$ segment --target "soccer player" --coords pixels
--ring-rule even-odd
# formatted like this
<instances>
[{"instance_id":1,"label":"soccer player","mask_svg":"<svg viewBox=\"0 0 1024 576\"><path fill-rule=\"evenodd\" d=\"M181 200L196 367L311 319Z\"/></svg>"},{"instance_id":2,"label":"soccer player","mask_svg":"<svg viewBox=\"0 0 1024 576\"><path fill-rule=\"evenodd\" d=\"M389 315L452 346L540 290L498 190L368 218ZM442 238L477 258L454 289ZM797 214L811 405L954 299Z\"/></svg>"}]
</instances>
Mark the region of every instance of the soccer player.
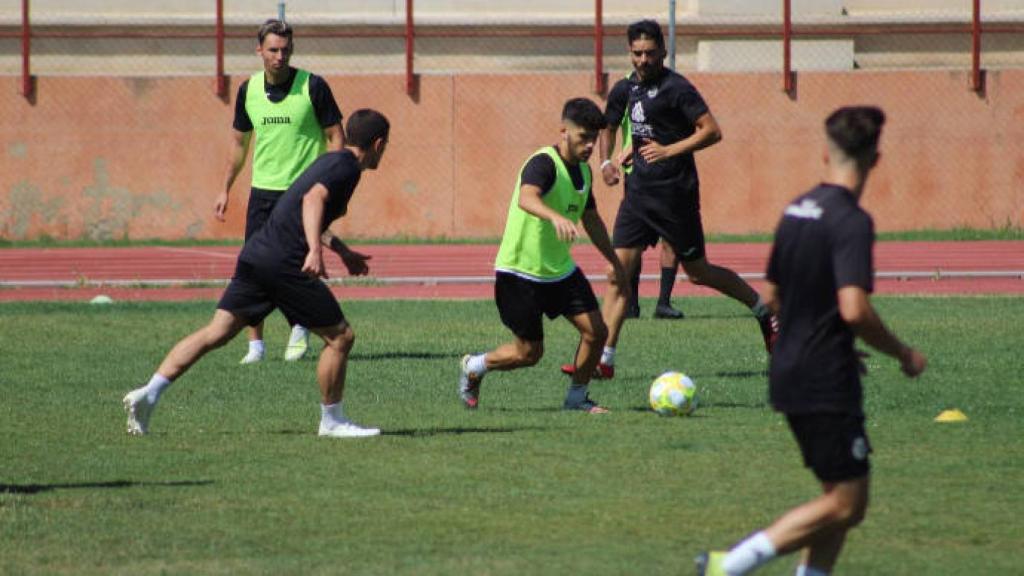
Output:
<instances>
[{"instance_id":1,"label":"soccer player","mask_svg":"<svg viewBox=\"0 0 1024 576\"><path fill-rule=\"evenodd\" d=\"M495 299L502 322L514 333L514 340L486 353L464 356L460 366L459 394L466 408L477 409L482 379L489 370L503 371L535 365L543 355L543 317L565 316L579 332L580 338L575 358L576 368L563 405L565 410L579 410L594 414L608 411L589 398L588 386L607 334L591 285L571 257L570 245L579 235L577 224L581 223L594 245L610 264L613 278L621 285L627 280L591 194L592 174L587 162L606 123L599 107L588 98L576 98L566 102L562 111L560 137L557 144L539 149L524 164L512 196L505 229L495 264Z\"/></svg>"},{"instance_id":2,"label":"soccer player","mask_svg":"<svg viewBox=\"0 0 1024 576\"><path fill-rule=\"evenodd\" d=\"M181 340L170 351L146 385L130 392L123 398L129 434L142 435L148 432L150 418L162 393L192 365L207 353L224 345L244 327L257 324L278 307L288 320L307 326L325 342L317 369L317 379L321 393L321 414L319 436L354 437L378 435L379 429L359 427L344 416L342 406L347 360L354 341L354 333L332 293L320 278L326 277L322 247L326 245L338 254L350 274L363 275L368 272L367 255L354 251L327 230L330 224L344 215L363 171L376 169L385 151L390 125L384 116L374 110L359 110L351 115L346 126L348 140L343 150L322 155L299 176L278 201L266 223L245 244L239 256L234 276L225 291L209 324Z\"/></svg>"},{"instance_id":3,"label":"soccer player","mask_svg":"<svg viewBox=\"0 0 1024 576\"><path fill-rule=\"evenodd\" d=\"M676 277L676 271L679 265L679 261L671 247L668 243L663 240L658 243L660 247L659 256L660 272L659 295L653 316L656 319L683 319L685 316L683 312L673 307L671 303L671 296ZM616 159L625 174L629 174L632 169L631 123L628 114L624 114L619 126L623 136L622 147ZM639 258L631 279L631 295L624 318L640 318L639 295L639 286L643 258ZM624 185L625 193L628 194L628 187ZM604 162L613 161L609 159Z\"/></svg>"},{"instance_id":4,"label":"soccer player","mask_svg":"<svg viewBox=\"0 0 1024 576\"><path fill-rule=\"evenodd\" d=\"M855 337L899 361L904 374L914 378L926 368L926 357L903 343L886 328L868 299L873 287L872 251L874 239L873 219L859 205L867 177L879 159L878 142L885 116L875 107L853 107L836 110L826 121L826 180L788 205L778 226L768 266L768 304L779 312L781 329L770 367L770 399L774 409L784 413L806 463L821 483L822 495L785 513L769 527L750 536L728 552L704 553L697 560L699 574L735 576L748 573L778 555L802 551L797 575L818 576L830 573L842 548L846 533L863 519L868 505L870 445L865 431L860 375L864 370L854 346Z\"/></svg>"},{"instance_id":5,"label":"soccer player","mask_svg":"<svg viewBox=\"0 0 1024 576\"><path fill-rule=\"evenodd\" d=\"M627 176L627 192L619 209L614 226L613 241L619 260L631 276L645 247L654 245L660 237L669 243L691 281L714 289L741 302L750 308L758 320L768 352L777 333L773 317L759 294L733 271L707 262L700 214L699 181L693 154L722 140L720 128L701 95L687 79L664 66L665 51L662 31L656 21L642 20L630 25L626 31L634 73L612 86L605 112L608 122L617 122L626 113L631 120L632 170ZM605 297L602 312L609 331L608 342L602 353L597 376L607 378L614 377L614 357L627 306L625 286L612 284ZM608 130L602 133L600 150L602 178L610 186L619 183L620 169L609 160L615 147L615 132Z\"/></svg>"},{"instance_id":6,"label":"soccer player","mask_svg":"<svg viewBox=\"0 0 1024 576\"><path fill-rule=\"evenodd\" d=\"M256 141L253 157L252 181L247 212L245 235L246 241L263 226L275 205L297 176L324 152L341 150L344 140L341 124L342 117L329 86L324 79L307 71L291 67L289 61L294 49L292 28L283 21L270 19L259 28L256 53L262 58L264 69L254 74L240 85L236 98L231 155L224 186L215 203L215 217L223 222L228 205L230 189L245 164L252 136L255 132ZM285 361L300 360L308 350L308 329L294 324L285 353ZM251 327L248 352L239 363L247 364L261 361L264 356L263 323Z\"/></svg>"}]
</instances>

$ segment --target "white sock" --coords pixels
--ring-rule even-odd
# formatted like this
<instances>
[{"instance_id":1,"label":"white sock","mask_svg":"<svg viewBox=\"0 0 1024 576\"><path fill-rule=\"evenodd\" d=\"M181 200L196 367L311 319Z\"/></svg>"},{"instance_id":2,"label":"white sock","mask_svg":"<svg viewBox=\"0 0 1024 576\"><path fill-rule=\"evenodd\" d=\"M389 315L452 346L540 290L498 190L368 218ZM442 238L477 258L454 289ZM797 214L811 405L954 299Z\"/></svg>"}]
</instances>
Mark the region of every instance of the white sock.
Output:
<instances>
[{"instance_id":1,"label":"white sock","mask_svg":"<svg viewBox=\"0 0 1024 576\"><path fill-rule=\"evenodd\" d=\"M171 385L172 381L163 376L158 373L154 373L154 374L144 388L146 392L147 398L150 404L155 404L165 389Z\"/></svg>"},{"instance_id":2,"label":"white sock","mask_svg":"<svg viewBox=\"0 0 1024 576\"><path fill-rule=\"evenodd\" d=\"M770 315L770 311L767 306L762 297L759 294L754 305L750 307L750 308L755 316L760 319Z\"/></svg>"},{"instance_id":3,"label":"white sock","mask_svg":"<svg viewBox=\"0 0 1024 576\"><path fill-rule=\"evenodd\" d=\"M265 346L263 340L250 340L248 344L250 352L258 354L263 355L265 351Z\"/></svg>"},{"instance_id":4,"label":"white sock","mask_svg":"<svg viewBox=\"0 0 1024 576\"><path fill-rule=\"evenodd\" d=\"M588 385L584 384L571 384L568 390L565 403L568 405L576 405L586 400L588 393Z\"/></svg>"},{"instance_id":5,"label":"white sock","mask_svg":"<svg viewBox=\"0 0 1024 576\"><path fill-rule=\"evenodd\" d=\"M298 342L308 337L309 331L304 327L297 324L292 327L291 336L290 334L289 344L293 344Z\"/></svg>"},{"instance_id":6,"label":"white sock","mask_svg":"<svg viewBox=\"0 0 1024 576\"><path fill-rule=\"evenodd\" d=\"M795 576L829 576L827 572L811 566L804 564L799 564L795 572Z\"/></svg>"},{"instance_id":7,"label":"white sock","mask_svg":"<svg viewBox=\"0 0 1024 576\"><path fill-rule=\"evenodd\" d=\"M770 539L762 530L741 542L727 553L722 565L723 569L730 575L742 575L766 563L776 556L776 550Z\"/></svg>"},{"instance_id":8,"label":"white sock","mask_svg":"<svg viewBox=\"0 0 1024 576\"><path fill-rule=\"evenodd\" d=\"M343 406L341 401L337 402L338 403L326 405L321 403L321 410L322 414L321 419L321 425L329 429L346 421L343 414Z\"/></svg>"},{"instance_id":9,"label":"white sock","mask_svg":"<svg viewBox=\"0 0 1024 576\"><path fill-rule=\"evenodd\" d=\"M467 363L467 368L470 373L482 377L487 371L485 358L485 354L480 354L478 355L472 355Z\"/></svg>"},{"instance_id":10,"label":"white sock","mask_svg":"<svg viewBox=\"0 0 1024 576\"><path fill-rule=\"evenodd\" d=\"M615 365L614 364L615 347L605 346L603 349L599 363L609 366Z\"/></svg>"}]
</instances>

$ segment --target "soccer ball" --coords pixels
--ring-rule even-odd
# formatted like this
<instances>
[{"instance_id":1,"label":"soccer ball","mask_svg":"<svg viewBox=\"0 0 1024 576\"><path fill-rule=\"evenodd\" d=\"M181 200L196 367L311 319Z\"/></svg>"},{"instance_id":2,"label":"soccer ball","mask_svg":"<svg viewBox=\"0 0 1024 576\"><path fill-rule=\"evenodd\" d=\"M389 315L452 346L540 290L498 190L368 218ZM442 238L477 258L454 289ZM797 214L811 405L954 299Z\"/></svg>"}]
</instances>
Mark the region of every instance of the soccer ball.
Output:
<instances>
[{"instance_id":1,"label":"soccer ball","mask_svg":"<svg viewBox=\"0 0 1024 576\"><path fill-rule=\"evenodd\" d=\"M689 377L679 372L670 371L662 374L651 385L649 393L649 402L652 409L657 413L664 416L690 415L697 407L696 386Z\"/></svg>"}]
</instances>

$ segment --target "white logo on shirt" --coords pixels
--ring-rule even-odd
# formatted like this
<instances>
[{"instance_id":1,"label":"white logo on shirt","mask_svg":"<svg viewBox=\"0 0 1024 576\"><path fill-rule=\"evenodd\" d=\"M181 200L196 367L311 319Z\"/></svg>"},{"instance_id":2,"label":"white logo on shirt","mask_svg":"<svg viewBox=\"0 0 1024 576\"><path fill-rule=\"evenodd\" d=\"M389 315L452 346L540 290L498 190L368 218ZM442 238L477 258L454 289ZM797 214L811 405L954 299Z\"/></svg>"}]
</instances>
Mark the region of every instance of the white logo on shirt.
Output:
<instances>
[{"instance_id":1,"label":"white logo on shirt","mask_svg":"<svg viewBox=\"0 0 1024 576\"><path fill-rule=\"evenodd\" d=\"M656 97L658 93L658 87L653 87L648 90L647 95L648 97L652 99Z\"/></svg>"},{"instance_id":2,"label":"white logo on shirt","mask_svg":"<svg viewBox=\"0 0 1024 576\"><path fill-rule=\"evenodd\" d=\"M852 456L859 461L865 460L868 452L866 440L862 437L858 437L854 439L851 449Z\"/></svg>"},{"instance_id":3,"label":"white logo on shirt","mask_svg":"<svg viewBox=\"0 0 1024 576\"><path fill-rule=\"evenodd\" d=\"M787 207L784 213L787 216L792 216L797 218L801 218L817 220L822 216L823 210L813 199L805 199L798 205L794 204Z\"/></svg>"},{"instance_id":4,"label":"white logo on shirt","mask_svg":"<svg viewBox=\"0 0 1024 576\"><path fill-rule=\"evenodd\" d=\"M632 109L630 117L632 122L637 123L644 123L646 119L641 101L637 101Z\"/></svg>"}]
</instances>

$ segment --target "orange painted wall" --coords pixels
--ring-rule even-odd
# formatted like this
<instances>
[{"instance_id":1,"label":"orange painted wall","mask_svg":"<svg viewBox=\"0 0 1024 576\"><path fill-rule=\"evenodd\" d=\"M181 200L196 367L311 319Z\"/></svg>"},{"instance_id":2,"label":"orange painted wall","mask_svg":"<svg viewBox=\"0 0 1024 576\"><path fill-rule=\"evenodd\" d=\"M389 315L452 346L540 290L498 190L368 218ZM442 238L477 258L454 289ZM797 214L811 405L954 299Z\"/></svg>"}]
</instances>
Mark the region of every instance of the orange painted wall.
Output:
<instances>
[{"instance_id":1,"label":"orange painted wall","mask_svg":"<svg viewBox=\"0 0 1024 576\"><path fill-rule=\"evenodd\" d=\"M787 199L815 184L821 176L822 120L836 106L855 103L880 104L890 116L883 138L883 160L864 199L880 230L935 228L1024 226L1024 70L990 71L983 96L969 92L967 72L923 71L800 74L795 98L781 92L778 74L691 74L723 128L724 142L698 154L705 226L709 232L738 233L770 231ZM233 105L215 98L210 78L161 78L45 77L38 79L36 100L28 102L18 94L19 78L0 77L0 237L7 239L56 238L241 238L249 171L235 185L227 224L212 219L212 203L223 182ZM344 113L362 107L375 107L391 117L393 129L389 150L379 172L366 174L340 229L352 237L499 237L517 169L532 150L556 141L560 106L567 97L590 94L591 77L571 74L421 76L417 99L405 96L402 76L327 76ZM599 209L610 224L622 192L599 185L596 191ZM232 96L242 78L233 78Z\"/></svg>"}]
</instances>

